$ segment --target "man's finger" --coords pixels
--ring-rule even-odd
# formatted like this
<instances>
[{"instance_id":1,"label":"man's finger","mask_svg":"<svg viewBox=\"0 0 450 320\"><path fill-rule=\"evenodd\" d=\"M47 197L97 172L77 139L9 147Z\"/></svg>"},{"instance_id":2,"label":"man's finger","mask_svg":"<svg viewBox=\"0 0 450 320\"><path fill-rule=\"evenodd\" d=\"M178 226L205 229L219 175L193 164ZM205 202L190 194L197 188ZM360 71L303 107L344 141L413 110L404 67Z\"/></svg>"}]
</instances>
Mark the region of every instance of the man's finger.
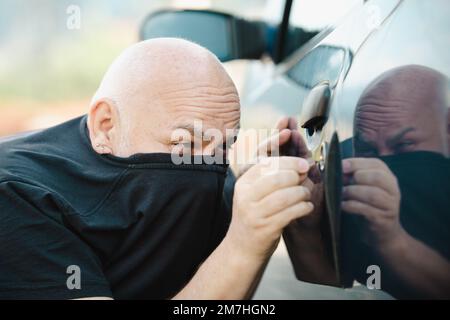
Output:
<instances>
[{"instance_id":1,"label":"man's finger","mask_svg":"<svg viewBox=\"0 0 450 320\"><path fill-rule=\"evenodd\" d=\"M378 209L371 206L365 203L355 200L349 200L347 201L342 201L341 205L341 209L346 212L348 213L355 214L363 216L369 221L374 221L378 218L384 213Z\"/></svg>"},{"instance_id":2,"label":"man's finger","mask_svg":"<svg viewBox=\"0 0 450 320\"><path fill-rule=\"evenodd\" d=\"M268 216L275 214L300 202L305 201L309 201L311 198L311 193L307 187L301 186L294 186L290 187L276 190L263 198L259 203L260 206L266 210Z\"/></svg>"},{"instance_id":3,"label":"man's finger","mask_svg":"<svg viewBox=\"0 0 450 320\"><path fill-rule=\"evenodd\" d=\"M378 187L373 186L359 185L351 185L343 188L343 192L342 195L344 200L355 200L369 205L379 209L389 209L389 205L388 205L386 200L391 197L386 191Z\"/></svg>"},{"instance_id":4,"label":"man's finger","mask_svg":"<svg viewBox=\"0 0 450 320\"><path fill-rule=\"evenodd\" d=\"M301 178L297 171L293 170L282 170L278 171L275 171L261 176L254 181L252 190L251 199L255 201L258 201L275 191L281 189L299 185L301 181Z\"/></svg>"},{"instance_id":5,"label":"man's finger","mask_svg":"<svg viewBox=\"0 0 450 320\"><path fill-rule=\"evenodd\" d=\"M289 117L288 120L288 128L291 130L297 130L298 128L297 122L295 118L291 117Z\"/></svg>"},{"instance_id":6,"label":"man's finger","mask_svg":"<svg viewBox=\"0 0 450 320\"><path fill-rule=\"evenodd\" d=\"M289 124L290 118L288 117L281 117L283 118L278 119L276 124L275 127L276 129L280 130L280 131L284 129L288 129L289 128Z\"/></svg>"},{"instance_id":7,"label":"man's finger","mask_svg":"<svg viewBox=\"0 0 450 320\"><path fill-rule=\"evenodd\" d=\"M259 146L258 149L258 156L269 156L274 155L272 154L278 155L280 146L286 144L289 140L291 136L291 130L287 129L282 129L282 130L278 132L262 142Z\"/></svg>"},{"instance_id":8,"label":"man's finger","mask_svg":"<svg viewBox=\"0 0 450 320\"><path fill-rule=\"evenodd\" d=\"M292 221L305 216L309 214L313 211L314 207L312 202L303 201L289 207L270 217L270 223L276 228L280 230L284 228Z\"/></svg>"},{"instance_id":9,"label":"man's finger","mask_svg":"<svg viewBox=\"0 0 450 320\"><path fill-rule=\"evenodd\" d=\"M291 130L290 141L290 146L288 151L288 155L298 156L301 157L306 158L310 157L310 152L306 144L299 131L297 130Z\"/></svg>"},{"instance_id":10,"label":"man's finger","mask_svg":"<svg viewBox=\"0 0 450 320\"><path fill-rule=\"evenodd\" d=\"M370 169L365 170L360 170L356 171L353 175L353 183L359 185L373 186L378 187L384 190L391 195L396 194L398 190L397 187L397 182L395 176L394 176L383 170L375 169L376 170Z\"/></svg>"},{"instance_id":11,"label":"man's finger","mask_svg":"<svg viewBox=\"0 0 450 320\"><path fill-rule=\"evenodd\" d=\"M310 165L307 159L297 157L293 157L284 156L280 157L261 158L260 164L265 168L272 168L282 170L294 170L301 174L304 174L308 172Z\"/></svg>"},{"instance_id":12,"label":"man's finger","mask_svg":"<svg viewBox=\"0 0 450 320\"><path fill-rule=\"evenodd\" d=\"M376 168L381 169L386 169L387 167L385 163L379 159L375 158L350 158L342 160L342 165L343 173L348 174L353 173L359 170L376 169Z\"/></svg>"},{"instance_id":13,"label":"man's finger","mask_svg":"<svg viewBox=\"0 0 450 320\"><path fill-rule=\"evenodd\" d=\"M248 183L252 183L258 178L263 175L270 174L280 170L292 170L297 171L300 175L308 173L309 168L309 164L307 160L301 158L295 157L266 157L261 159L259 163L251 167L240 179L242 181Z\"/></svg>"}]
</instances>

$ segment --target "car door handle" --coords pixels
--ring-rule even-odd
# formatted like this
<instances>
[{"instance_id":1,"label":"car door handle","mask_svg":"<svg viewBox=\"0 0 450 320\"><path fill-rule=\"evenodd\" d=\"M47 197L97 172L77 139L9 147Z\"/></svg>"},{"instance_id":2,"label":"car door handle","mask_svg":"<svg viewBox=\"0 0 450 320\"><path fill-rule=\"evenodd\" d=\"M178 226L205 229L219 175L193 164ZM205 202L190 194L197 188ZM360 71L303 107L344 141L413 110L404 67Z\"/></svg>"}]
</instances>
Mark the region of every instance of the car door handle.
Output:
<instances>
[{"instance_id":1,"label":"car door handle","mask_svg":"<svg viewBox=\"0 0 450 320\"><path fill-rule=\"evenodd\" d=\"M317 129L321 129L327 120L329 111L329 103L331 94L331 90L328 81L323 81L316 85L310 92L304 101L300 117L300 122L301 127L307 129L308 131L312 130L311 134Z\"/></svg>"}]
</instances>

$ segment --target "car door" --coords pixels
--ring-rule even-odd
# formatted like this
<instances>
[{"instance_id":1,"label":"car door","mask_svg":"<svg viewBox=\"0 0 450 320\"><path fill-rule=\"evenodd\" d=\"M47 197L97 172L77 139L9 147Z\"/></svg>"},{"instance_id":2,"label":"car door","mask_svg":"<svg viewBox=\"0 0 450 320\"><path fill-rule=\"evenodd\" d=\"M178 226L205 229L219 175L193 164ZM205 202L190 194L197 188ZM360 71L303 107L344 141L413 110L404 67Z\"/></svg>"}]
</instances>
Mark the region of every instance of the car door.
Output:
<instances>
[{"instance_id":1,"label":"car door","mask_svg":"<svg viewBox=\"0 0 450 320\"><path fill-rule=\"evenodd\" d=\"M265 81L250 99L244 100L243 119L254 109L263 110L265 114L291 116L297 119L302 134L312 155L322 172L322 178L325 182L325 191L328 198L327 218L335 218L340 216L339 200L340 186L336 182L338 175L338 167L342 145L339 140L339 136L349 132L348 126L339 126L336 110L341 94L343 84L352 66L354 57L369 36L398 8L400 1L377 1L367 4L360 3L348 15L343 17L335 26L326 29L314 39L290 55L276 68L274 78ZM388 298L383 294L371 295L363 291L341 291L311 286L302 282L302 287L309 289L300 295L305 296L319 296L333 298L350 298L373 297ZM334 239L330 243L329 253L335 261L336 277L340 276L340 262L338 258L340 237L338 231L338 222L330 223L326 227L328 235ZM292 249L287 242L294 268L297 267L291 253ZM304 281L318 283L312 279L298 278ZM344 143L345 149L351 148L351 144ZM375 11L373 6L377 6Z\"/></svg>"},{"instance_id":2,"label":"car door","mask_svg":"<svg viewBox=\"0 0 450 320\"><path fill-rule=\"evenodd\" d=\"M448 54L450 26L446 21L449 11L448 3L441 1L426 4L422 1L367 1L325 38L311 48L302 48L284 63L284 69L280 77L286 83L284 89L292 93L292 99L297 96L297 115L308 147L323 173L330 243L337 279L342 286L352 286L355 279L364 284L370 276L368 271L372 265L386 270L385 290L397 297L415 297L414 293L393 272L388 259L377 254L381 249L369 239L370 231L365 228L366 221L341 211L342 173L341 158L359 157L380 159L396 179L401 197L399 217L402 228L411 236L420 241L449 261L449 209L448 197L450 193L448 155L449 116L448 107L450 64ZM372 199L373 206L382 208L389 199ZM295 108L292 101L288 108ZM429 175L424 173L424 168L429 171Z\"/></svg>"},{"instance_id":3,"label":"car door","mask_svg":"<svg viewBox=\"0 0 450 320\"><path fill-rule=\"evenodd\" d=\"M276 69L274 78L265 82L253 95L251 101L245 99L243 109L243 119L255 109L262 110L266 109L266 113L296 117L307 146L325 178L326 161L333 136L338 130L345 131L345 127L338 127L334 118L337 102L336 97L342 89L342 85L351 67L354 56L374 30L386 20L399 5L400 1L375 1L369 5L361 2L357 5L333 27L328 27L306 45L300 48L279 64ZM328 184L325 189L326 195L332 195L341 191ZM328 215L339 216L339 209L336 205L328 207ZM333 228L332 233L336 244L338 236ZM336 257L338 248L333 248ZM337 169L333 168L327 171L332 172ZM371 6L375 6L378 10L373 10ZM290 41L288 36L285 41Z\"/></svg>"},{"instance_id":4,"label":"car door","mask_svg":"<svg viewBox=\"0 0 450 320\"><path fill-rule=\"evenodd\" d=\"M400 227L410 236L419 241L448 261L450 244L449 233L449 209L448 197L450 193L448 157L449 131L449 91L450 59L445 53L449 46L450 25L446 21L450 7L444 0L427 3L419 1L402 1L391 15L370 34L358 51L337 95L331 112L340 140L347 143L347 149L343 148L343 157L360 157L381 159L396 178L401 198L399 212ZM368 233L352 235L350 229L356 227L367 232L354 217L352 221L343 225L343 239L345 243L361 240L358 248L348 244L344 259L344 267L360 281L368 279L366 269L373 264L385 270L385 289L396 297L409 298L422 296L420 292L415 292L407 285L398 280L401 276L397 274L391 275L390 259L377 257L376 251L382 251L381 246L366 239ZM373 205L380 208L387 205L388 199L375 199ZM414 266L403 266L401 273L411 272ZM433 271L439 273L439 267ZM395 267L400 268L397 261Z\"/></svg>"}]
</instances>

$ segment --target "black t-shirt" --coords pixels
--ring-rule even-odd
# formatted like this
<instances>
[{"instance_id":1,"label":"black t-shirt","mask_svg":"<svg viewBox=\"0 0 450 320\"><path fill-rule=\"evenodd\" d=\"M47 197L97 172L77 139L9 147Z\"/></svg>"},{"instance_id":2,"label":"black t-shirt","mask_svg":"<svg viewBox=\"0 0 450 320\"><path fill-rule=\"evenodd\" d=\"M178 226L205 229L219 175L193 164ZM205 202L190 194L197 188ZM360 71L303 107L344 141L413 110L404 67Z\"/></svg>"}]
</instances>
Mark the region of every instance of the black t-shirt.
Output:
<instances>
[{"instance_id":1,"label":"black t-shirt","mask_svg":"<svg viewBox=\"0 0 450 320\"><path fill-rule=\"evenodd\" d=\"M191 199L179 194L172 197L165 196L165 186L158 185L156 179L162 175L164 179L179 185L184 183L186 191L193 187L183 181L175 170L158 170L165 167L166 156L159 154L136 155L126 159L100 155L91 148L84 116L45 130L27 133L0 140L0 299L69 299L82 297L103 296L126 299L169 298L184 286L193 275L201 262L207 257L223 238L231 218L231 197L235 179L228 170L222 197L216 212L207 212L202 216L183 217L183 212L196 209L196 203L203 201L200 194ZM68 288L69 277L78 273L71 266L79 268L80 287ZM208 170L199 170L195 174L210 179ZM170 211L181 208L179 215L172 218ZM212 197L205 190L205 197ZM154 190L150 195L146 190Z\"/></svg>"}]
</instances>

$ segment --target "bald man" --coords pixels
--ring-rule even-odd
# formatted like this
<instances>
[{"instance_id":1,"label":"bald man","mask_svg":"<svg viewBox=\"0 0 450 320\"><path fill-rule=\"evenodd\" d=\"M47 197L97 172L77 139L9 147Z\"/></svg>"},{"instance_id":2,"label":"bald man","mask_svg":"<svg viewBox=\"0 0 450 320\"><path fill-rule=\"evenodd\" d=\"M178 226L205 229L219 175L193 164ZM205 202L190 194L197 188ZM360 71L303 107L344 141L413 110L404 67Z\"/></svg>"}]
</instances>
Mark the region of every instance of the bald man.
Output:
<instances>
[{"instance_id":1,"label":"bald man","mask_svg":"<svg viewBox=\"0 0 450 320\"><path fill-rule=\"evenodd\" d=\"M292 220L308 214L312 209L308 189L299 184L305 179L309 166L305 160L291 157L272 158L253 166L235 183L224 161L206 162L206 157L219 155L218 160L226 158L228 142L234 139L239 125L240 111L239 98L233 83L216 57L204 48L183 40L162 38L138 43L125 50L111 65L92 100L88 115L75 119L52 128L5 139L0 144L0 298L15 299L135 298L238 299L250 297L270 256L278 243L283 228ZM174 163L181 155L185 161ZM286 129L283 134L285 138L290 134Z\"/></svg>"}]
</instances>

